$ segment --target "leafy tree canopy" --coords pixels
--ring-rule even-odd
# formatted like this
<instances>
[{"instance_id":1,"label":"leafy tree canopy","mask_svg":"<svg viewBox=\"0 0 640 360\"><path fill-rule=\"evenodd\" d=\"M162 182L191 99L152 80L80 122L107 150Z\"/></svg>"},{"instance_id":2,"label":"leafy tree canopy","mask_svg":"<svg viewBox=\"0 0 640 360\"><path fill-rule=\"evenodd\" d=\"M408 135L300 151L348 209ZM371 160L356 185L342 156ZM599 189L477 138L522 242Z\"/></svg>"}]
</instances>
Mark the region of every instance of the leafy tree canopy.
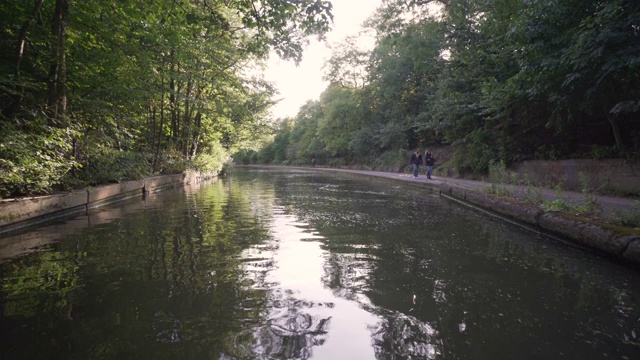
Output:
<instances>
[{"instance_id":1,"label":"leafy tree canopy","mask_svg":"<svg viewBox=\"0 0 640 360\"><path fill-rule=\"evenodd\" d=\"M128 179L150 174L179 172L189 168L219 169L232 152L256 145L269 126L267 113L275 91L271 84L246 76L243 70L252 63L263 60L272 49L283 58L299 62L304 44L310 36L323 37L332 24L331 2L321 0L243 0L230 2L221 0L85 1L68 0L0 2L0 46L5 49L0 56L0 152L0 197L48 192L60 188Z\"/></svg>"},{"instance_id":2,"label":"leafy tree canopy","mask_svg":"<svg viewBox=\"0 0 640 360\"><path fill-rule=\"evenodd\" d=\"M456 0L440 1L418 0L385 0L380 8L365 24L376 33L376 46L370 51L361 51L350 38L336 48L325 66L325 78L331 82L316 104L323 111L314 113L314 127L309 127L306 121L296 121L288 130L289 152L285 162L307 163L302 157L309 155L297 151L308 145L313 131L322 144L326 163L335 165L358 164L384 165L380 161L406 162L407 150L442 145L449 147L454 153L448 165L459 170L485 171L492 162L510 163L531 159L627 157L636 160L640 151L640 45L640 2L632 0L585 1L581 0L554 1L540 0ZM307 117L307 111L301 111L297 118Z\"/></svg>"}]
</instances>

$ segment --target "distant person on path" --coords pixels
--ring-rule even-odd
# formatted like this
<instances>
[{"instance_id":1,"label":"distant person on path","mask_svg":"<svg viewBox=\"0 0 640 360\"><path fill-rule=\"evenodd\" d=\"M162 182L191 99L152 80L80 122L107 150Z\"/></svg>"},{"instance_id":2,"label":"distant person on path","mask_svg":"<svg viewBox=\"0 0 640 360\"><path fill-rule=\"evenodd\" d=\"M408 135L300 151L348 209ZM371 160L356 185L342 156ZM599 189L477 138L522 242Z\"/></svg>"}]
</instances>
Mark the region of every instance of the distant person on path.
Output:
<instances>
[{"instance_id":1,"label":"distant person on path","mask_svg":"<svg viewBox=\"0 0 640 360\"><path fill-rule=\"evenodd\" d=\"M316 157L314 154L312 157L311 164L312 162L312 167L315 167L316 163Z\"/></svg>"},{"instance_id":2,"label":"distant person on path","mask_svg":"<svg viewBox=\"0 0 640 360\"><path fill-rule=\"evenodd\" d=\"M428 179L431 179L431 175L432 173L433 167L436 161L433 157L430 150L426 150L424 159L427 170L426 174Z\"/></svg>"},{"instance_id":3,"label":"distant person on path","mask_svg":"<svg viewBox=\"0 0 640 360\"><path fill-rule=\"evenodd\" d=\"M412 154L411 158L411 162L413 169L413 175L414 179L417 179L418 177L419 172L419 168L422 164L422 156L419 149L416 149L414 153Z\"/></svg>"}]
</instances>

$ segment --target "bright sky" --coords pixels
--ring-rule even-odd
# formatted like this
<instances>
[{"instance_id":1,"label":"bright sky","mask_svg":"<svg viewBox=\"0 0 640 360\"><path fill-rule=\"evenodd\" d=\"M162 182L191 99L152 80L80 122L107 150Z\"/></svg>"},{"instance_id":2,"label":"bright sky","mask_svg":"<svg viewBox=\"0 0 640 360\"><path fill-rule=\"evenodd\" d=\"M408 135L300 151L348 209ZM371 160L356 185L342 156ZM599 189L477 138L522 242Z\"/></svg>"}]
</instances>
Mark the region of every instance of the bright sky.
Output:
<instances>
[{"instance_id":1,"label":"bright sky","mask_svg":"<svg viewBox=\"0 0 640 360\"><path fill-rule=\"evenodd\" d=\"M309 100L317 100L322 92L329 86L327 82L322 81L323 72L322 67L325 60L331 56L331 50L324 44L312 39L303 54L303 60L297 68L293 61L282 61L274 54L269 61L264 75L266 80L274 82L280 94L277 98L283 98L272 110L273 117L294 117L302 105ZM375 10L381 4L381 0L331 0L333 5L334 23L331 31L327 36L328 44L338 44L348 36L357 34L361 29L361 25ZM371 39L362 39L362 46L372 47L373 43Z\"/></svg>"}]
</instances>

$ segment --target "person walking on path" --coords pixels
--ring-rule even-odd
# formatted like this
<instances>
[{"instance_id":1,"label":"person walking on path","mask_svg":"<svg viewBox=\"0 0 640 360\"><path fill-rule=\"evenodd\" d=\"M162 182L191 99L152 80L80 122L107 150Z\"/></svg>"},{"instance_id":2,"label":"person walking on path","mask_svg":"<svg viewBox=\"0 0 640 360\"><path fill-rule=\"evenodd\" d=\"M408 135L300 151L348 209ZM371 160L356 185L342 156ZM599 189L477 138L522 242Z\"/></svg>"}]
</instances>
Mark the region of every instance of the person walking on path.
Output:
<instances>
[{"instance_id":1,"label":"person walking on path","mask_svg":"<svg viewBox=\"0 0 640 360\"><path fill-rule=\"evenodd\" d=\"M315 167L316 163L316 158L315 153L312 157L311 164L312 162L312 167Z\"/></svg>"},{"instance_id":2,"label":"person walking on path","mask_svg":"<svg viewBox=\"0 0 640 360\"><path fill-rule=\"evenodd\" d=\"M431 179L431 175L432 173L433 167L436 161L433 157L430 150L426 150L424 160L427 169L426 174L428 179Z\"/></svg>"},{"instance_id":3,"label":"person walking on path","mask_svg":"<svg viewBox=\"0 0 640 360\"><path fill-rule=\"evenodd\" d=\"M414 153L412 154L411 159L411 164L413 168L413 175L414 179L417 179L418 177L419 172L419 168L422 164L422 156L419 149L416 149Z\"/></svg>"}]
</instances>

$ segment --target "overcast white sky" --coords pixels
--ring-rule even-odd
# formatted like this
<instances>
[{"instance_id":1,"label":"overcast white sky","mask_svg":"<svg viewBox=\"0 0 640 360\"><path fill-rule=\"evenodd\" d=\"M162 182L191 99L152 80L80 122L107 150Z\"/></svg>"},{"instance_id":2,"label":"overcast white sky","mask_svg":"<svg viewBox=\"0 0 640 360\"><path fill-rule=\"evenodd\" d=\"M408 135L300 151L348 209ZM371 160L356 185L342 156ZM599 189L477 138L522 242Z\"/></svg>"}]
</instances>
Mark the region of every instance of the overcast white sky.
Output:
<instances>
[{"instance_id":1,"label":"overcast white sky","mask_svg":"<svg viewBox=\"0 0 640 360\"><path fill-rule=\"evenodd\" d=\"M303 60L297 68L293 61L282 61L275 55L271 57L264 75L266 80L274 82L280 93L279 98L283 99L272 109L273 117L294 117L302 105L308 100L317 100L328 84L322 80L323 73L322 68L325 59L330 58L331 52L324 44L312 39L303 54ZM381 3L381 0L331 0L333 5L334 23L331 31L327 36L327 43L332 44L339 43L348 36L358 33L361 29L360 25L370 16ZM365 44L373 45L371 40L365 40Z\"/></svg>"}]
</instances>

